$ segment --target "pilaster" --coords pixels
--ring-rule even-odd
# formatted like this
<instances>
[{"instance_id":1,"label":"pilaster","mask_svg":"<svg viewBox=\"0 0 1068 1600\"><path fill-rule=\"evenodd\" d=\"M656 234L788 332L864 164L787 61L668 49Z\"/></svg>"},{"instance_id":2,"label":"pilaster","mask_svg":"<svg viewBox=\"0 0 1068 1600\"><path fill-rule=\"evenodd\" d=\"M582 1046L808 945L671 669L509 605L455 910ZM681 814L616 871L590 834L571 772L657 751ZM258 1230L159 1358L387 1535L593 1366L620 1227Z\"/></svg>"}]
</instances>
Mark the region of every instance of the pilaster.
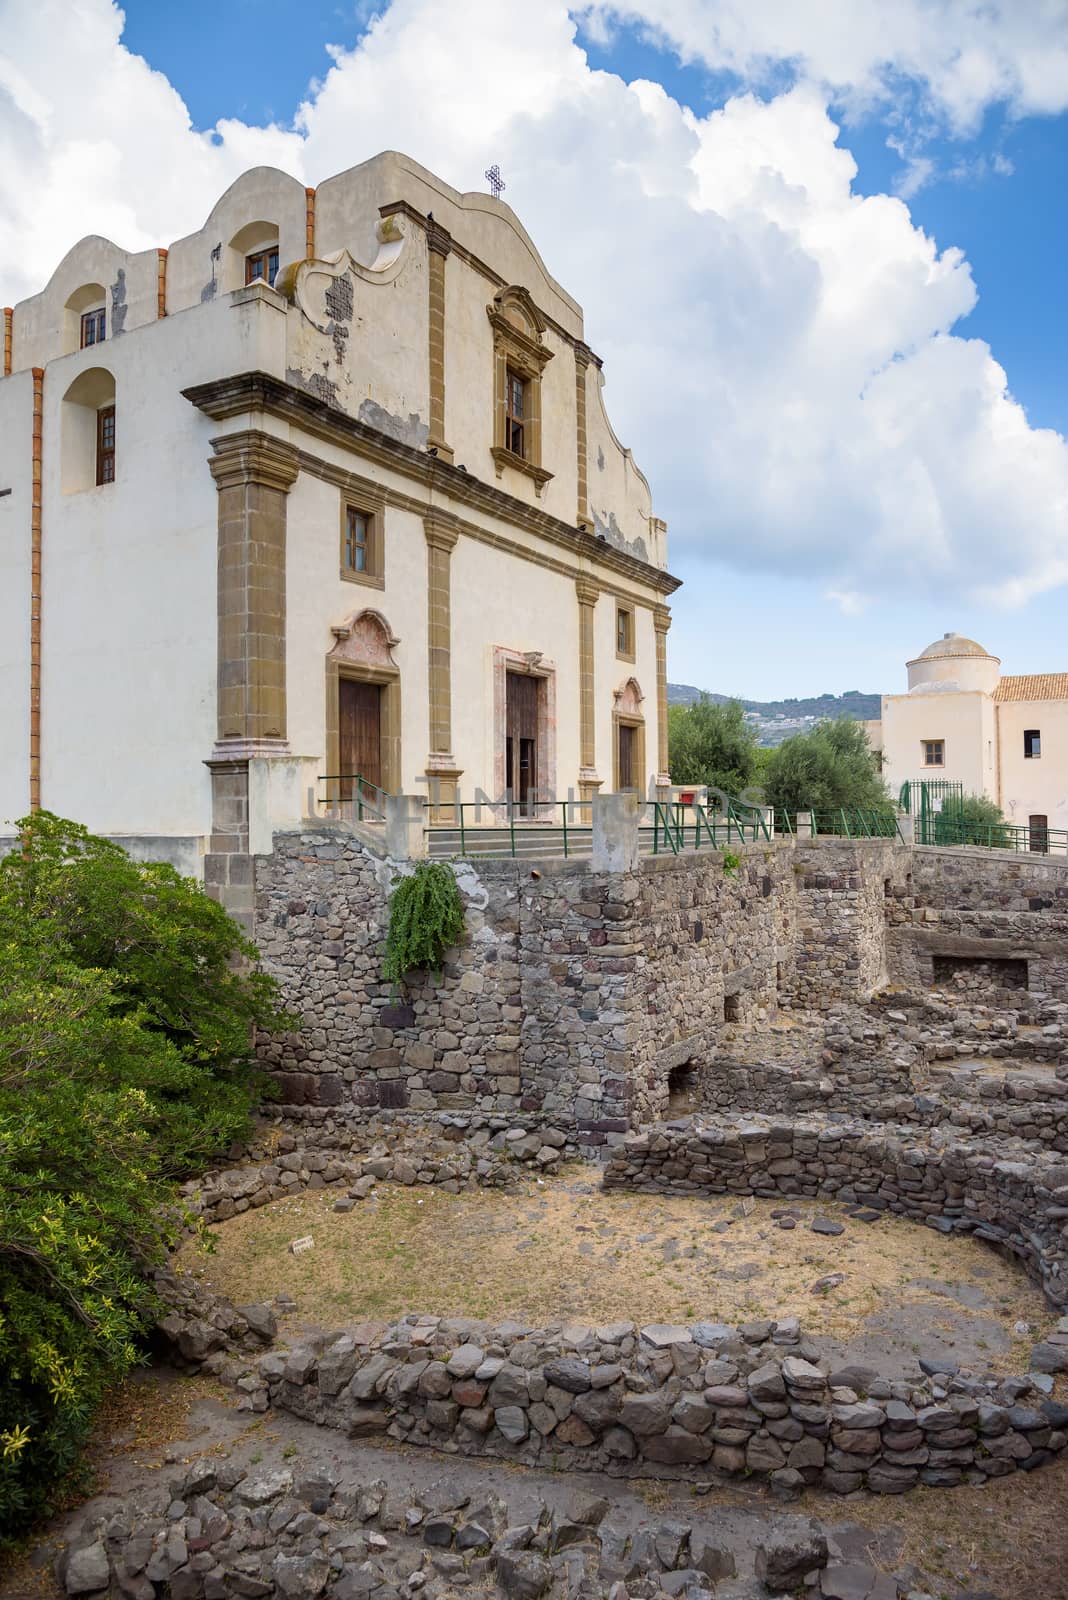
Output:
<instances>
[{"instance_id":1,"label":"pilaster","mask_svg":"<svg viewBox=\"0 0 1068 1600\"><path fill-rule=\"evenodd\" d=\"M585 344L577 343L574 348L576 387L577 504L576 523L580 527L589 525L590 519L588 504L588 449L587 426L587 374L592 352Z\"/></svg>"},{"instance_id":2,"label":"pilaster","mask_svg":"<svg viewBox=\"0 0 1068 1600\"><path fill-rule=\"evenodd\" d=\"M286 732L286 596L285 575L287 496L299 470L297 448L259 430L251 429L211 441L215 456L208 462L218 490L218 571L217 742L208 762L212 785L212 831L205 860L205 886L249 933L252 929L254 888L249 847L249 763L253 758L289 754Z\"/></svg>"},{"instance_id":3,"label":"pilaster","mask_svg":"<svg viewBox=\"0 0 1068 1600\"><path fill-rule=\"evenodd\" d=\"M658 768L656 783L659 798L667 798L671 783L669 757L667 677L667 635L671 622L671 614L668 607L659 605L652 608L656 646L657 720L658 742Z\"/></svg>"},{"instance_id":4,"label":"pilaster","mask_svg":"<svg viewBox=\"0 0 1068 1600\"><path fill-rule=\"evenodd\" d=\"M259 430L249 430L212 441L214 456L209 463L218 491L218 583L217 740L221 746L258 745L263 741L284 745L286 738L286 601L285 574L287 495L298 473L297 448Z\"/></svg>"},{"instance_id":5,"label":"pilaster","mask_svg":"<svg viewBox=\"0 0 1068 1600\"><path fill-rule=\"evenodd\" d=\"M430 414L428 445L443 461L452 462L454 452L445 440L445 408L446 402L445 369L446 317L445 282L446 262L452 248L451 234L433 219L427 222L429 335L428 342Z\"/></svg>"},{"instance_id":6,"label":"pilaster","mask_svg":"<svg viewBox=\"0 0 1068 1600\"><path fill-rule=\"evenodd\" d=\"M600 592L596 583L586 575L579 575L575 581L579 612L579 676L580 754L579 790L581 800L588 801L597 793L602 782L596 771L595 664L594 629L594 611Z\"/></svg>"},{"instance_id":7,"label":"pilaster","mask_svg":"<svg viewBox=\"0 0 1068 1600\"><path fill-rule=\"evenodd\" d=\"M431 509L423 518L427 549L429 732L429 750L426 763L426 774L429 782L432 820L455 821L454 806L461 772L452 753L451 724L451 555L459 536L457 519L449 513Z\"/></svg>"}]
</instances>

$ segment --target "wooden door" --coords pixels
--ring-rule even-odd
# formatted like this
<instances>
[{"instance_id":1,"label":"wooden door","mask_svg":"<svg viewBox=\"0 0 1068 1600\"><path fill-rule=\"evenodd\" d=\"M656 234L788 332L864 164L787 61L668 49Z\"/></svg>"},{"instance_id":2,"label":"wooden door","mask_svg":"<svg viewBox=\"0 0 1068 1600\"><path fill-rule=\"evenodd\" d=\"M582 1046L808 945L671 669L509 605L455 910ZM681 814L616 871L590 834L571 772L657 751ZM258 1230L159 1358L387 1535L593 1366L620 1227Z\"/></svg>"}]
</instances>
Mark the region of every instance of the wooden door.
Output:
<instances>
[{"instance_id":1,"label":"wooden door","mask_svg":"<svg viewBox=\"0 0 1068 1600\"><path fill-rule=\"evenodd\" d=\"M362 781L361 788L364 796L375 803L379 798L371 786L381 786L381 686L340 678L339 683L339 745L342 800L355 798L357 776Z\"/></svg>"},{"instance_id":2,"label":"wooden door","mask_svg":"<svg viewBox=\"0 0 1068 1600\"><path fill-rule=\"evenodd\" d=\"M618 726L618 790L631 790L637 788L636 765L637 728L621 722Z\"/></svg>"},{"instance_id":3,"label":"wooden door","mask_svg":"<svg viewBox=\"0 0 1068 1600\"><path fill-rule=\"evenodd\" d=\"M1032 852L1041 853L1048 853L1049 844L1048 835L1048 814L1032 814L1029 818L1029 847Z\"/></svg>"},{"instance_id":4,"label":"wooden door","mask_svg":"<svg viewBox=\"0 0 1068 1600\"><path fill-rule=\"evenodd\" d=\"M536 807L539 759L538 738L538 717L540 680L531 675L508 672L506 686L506 784L511 793L514 805L520 816L534 816Z\"/></svg>"}]
</instances>

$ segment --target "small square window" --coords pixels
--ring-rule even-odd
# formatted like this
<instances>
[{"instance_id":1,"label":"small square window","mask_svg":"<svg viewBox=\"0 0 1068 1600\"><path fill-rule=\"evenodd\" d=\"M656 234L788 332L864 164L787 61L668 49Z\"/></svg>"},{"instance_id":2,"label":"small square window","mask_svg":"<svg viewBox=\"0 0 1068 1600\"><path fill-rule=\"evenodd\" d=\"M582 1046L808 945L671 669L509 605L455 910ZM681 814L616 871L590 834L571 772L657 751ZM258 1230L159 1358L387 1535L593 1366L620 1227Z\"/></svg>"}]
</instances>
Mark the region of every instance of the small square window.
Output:
<instances>
[{"instance_id":1,"label":"small square window","mask_svg":"<svg viewBox=\"0 0 1068 1600\"><path fill-rule=\"evenodd\" d=\"M1041 757L1041 737L1040 730L1025 730L1024 735L1024 755L1026 759L1037 759Z\"/></svg>"},{"instance_id":2,"label":"small square window","mask_svg":"<svg viewBox=\"0 0 1068 1600\"><path fill-rule=\"evenodd\" d=\"M90 347L106 341L106 308L99 308L83 314L81 318L81 348Z\"/></svg>"},{"instance_id":3,"label":"small square window","mask_svg":"<svg viewBox=\"0 0 1068 1600\"><path fill-rule=\"evenodd\" d=\"M618 657L633 661L635 653L634 640L634 614L631 608L624 606L618 606L616 612L616 653Z\"/></svg>"},{"instance_id":4,"label":"small square window","mask_svg":"<svg viewBox=\"0 0 1068 1600\"><path fill-rule=\"evenodd\" d=\"M254 253L246 257L246 266L245 281L246 285L262 279L273 287L277 276L279 264L279 251L277 246Z\"/></svg>"},{"instance_id":5,"label":"small square window","mask_svg":"<svg viewBox=\"0 0 1068 1600\"><path fill-rule=\"evenodd\" d=\"M514 454L522 458L526 458L526 435L528 383L520 374L509 367L506 376L506 448Z\"/></svg>"},{"instance_id":6,"label":"small square window","mask_svg":"<svg viewBox=\"0 0 1068 1600\"><path fill-rule=\"evenodd\" d=\"M342 515L341 540L341 577L350 581L365 582L381 586L383 578L383 566L380 515L361 506L344 504Z\"/></svg>"},{"instance_id":7,"label":"small square window","mask_svg":"<svg viewBox=\"0 0 1068 1600\"><path fill-rule=\"evenodd\" d=\"M943 740L924 740L923 748L924 765L941 767L945 765L945 746Z\"/></svg>"}]
</instances>

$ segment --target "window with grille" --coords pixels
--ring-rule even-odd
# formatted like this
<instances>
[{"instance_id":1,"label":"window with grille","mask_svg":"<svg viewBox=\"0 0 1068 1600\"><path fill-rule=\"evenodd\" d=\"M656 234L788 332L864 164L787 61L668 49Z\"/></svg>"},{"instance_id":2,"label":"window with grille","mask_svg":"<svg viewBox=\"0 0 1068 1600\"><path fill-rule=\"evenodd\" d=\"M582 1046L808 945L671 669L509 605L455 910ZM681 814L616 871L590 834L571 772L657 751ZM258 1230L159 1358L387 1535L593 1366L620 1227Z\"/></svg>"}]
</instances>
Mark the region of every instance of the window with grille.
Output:
<instances>
[{"instance_id":1,"label":"window with grille","mask_svg":"<svg viewBox=\"0 0 1068 1600\"><path fill-rule=\"evenodd\" d=\"M945 766L945 746L943 740L925 740L923 744L924 766Z\"/></svg>"},{"instance_id":2,"label":"window with grille","mask_svg":"<svg viewBox=\"0 0 1068 1600\"><path fill-rule=\"evenodd\" d=\"M81 317L81 336L80 340L81 348L87 348L104 342L106 338L106 309L101 307L85 313Z\"/></svg>"},{"instance_id":3,"label":"window with grille","mask_svg":"<svg viewBox=\"0 0 1068 1600\"><path fill-rule=\"evenodd\" d=\"M109 406L98 410L97 418L96 484L100 485L112 483L115 478L116 424L114 406Z\"/></svg>"}]
</instances>

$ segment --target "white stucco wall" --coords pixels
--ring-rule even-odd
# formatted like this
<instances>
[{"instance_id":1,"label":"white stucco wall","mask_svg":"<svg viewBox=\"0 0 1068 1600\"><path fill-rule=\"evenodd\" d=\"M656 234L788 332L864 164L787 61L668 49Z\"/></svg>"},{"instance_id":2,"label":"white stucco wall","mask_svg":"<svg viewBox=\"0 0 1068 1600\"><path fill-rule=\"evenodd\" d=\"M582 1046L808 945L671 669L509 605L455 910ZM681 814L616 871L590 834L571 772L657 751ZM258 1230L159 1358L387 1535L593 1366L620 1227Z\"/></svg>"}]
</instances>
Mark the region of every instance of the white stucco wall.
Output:
<instances>
[{"instance_id":1,"label":"white stucco wall","mask_svg":"<svg viewBox=\"0 0 1068 1600\"><path fill-rule=\"evenodd\" d=\"M945 780L963 784L964 792L996 796L995 737L993 702L990 696L977 692L958 693L946 691L882 697L884 778L894 794L906 780ZM945 765L941 768L923 765L923 742L939 738L945 743Z\"/></svg>"},{"instance_id":2,"label":"white stucco wall","mask_svg":"<svg viewBox=\"0 0 1068 1600\"><path fill-rule=\"evenodd\" d=\"M4 823L24 815L29 809L30 566L31 562L30 514L32 467L32 377L27 371L0 382L0 489L11 488L11 493L0 498L0 834Z\"/></svg>"},{"instance_id":3,"label":"white stucco wall","mask_svg":"<svg viewBox=\"0 0 1068 1600\"><path fill-rule=\"evenodd\" d=\"M1045 814L1050 828L1068 828L1068 701L1064 700L998 702L997 710L1000 727L1002 809L1006 819L1025 827L1031 814ZM1025 730L1038 730L1041 735L1041 754L1039 758L1024 758L1024 736Z\"/></svg>"},{"instance_id":4,"label":"white stucco wall","mask_svg":"<svg viewBox=\"0 0 1068 1600\"><path fill-rule=\"evenodd\" d=\"M169 247L166 317L158 318L158 252L127 253L102 238L83 239L63 260L46 289L14 310L14 375L0 382L0 502L0 816L18 816L28 806L31 364L45 366L43 448L42 803L105 833L168 836L183 861L211 824L208 758L216 732L217 491L208 466L212 439L258 427L386 490L384 586L348 584L339 575L341 489L307 468L292 486L288 502L287 605L288 730L298 786L325 761L325 660L332 628L365 607L381 612L399 641L394 652L402 683L402 787L416 793L429 749L426 548L419 503L428 493L424 482L282 418L251 411L211 422L182 397L185 388L255 370L290 382L418 450L429 420L427 247L418 220L400 215L401 247L378 226L380 206L401 199L447 226L457 243L446 269L446 437L470 475L574 528L577 490L574 339L582 338L582 310L551 277L517 219L487 195L461 196L405 158L388 154L320 186L317 198L318 253L343 249L354 304L346 335L309 322L297 298L243 282L244 254L278 235L281 267L305 256L305 190L272 168L248 172L222 196L200 230ZM462 531L452 557L452 742L465 794L495 789L494 646L542 653L556 668L556 770L538 775L561 796L577 786L579 767L578 622L574 575L580 565L606 590L595 609L596 765L606 791L613 782L612 694L632 675L644 692L646 775L656 773L656 671L650 585L507 518L434 490L443 509L484 528L486 539ZM473 252L505 283L525 286L549 321L542 386L543 464L554 476L539 499L528 475L493 465L493 334L486 310L497 285L466 253ZM589 367L590 505L628 541L649 533L649 488L606 422L596 366ZM73 346L70 296L97 281L105 291L110 318L105 344L82 352ZM92 435L101 393L112 383L116 413L116 481L96 487ZM634 592L636 662L615 658L615 592ZM112 313L120 269L125 316L121 333ZM221 243L212 292L211 249Z\"/></svg>"},{"instance_id":5,"label":"white stucco wall","mask_svg":"<svg viewBox=\"0 0 1068 1600\"><path fill-rule=\"evenodd\" d=\"M101 237L90 236L78 242L63 259L42 291L13 308L13 371L43 366L80 348L82 311L98 304L105 306L107 341L114 341L158 319L158 258L156 250L131 253ZM84 292L93 284L104 290L100 295Z\"/></svg>"},{"instance_id":6,"label":"white stucco wall","mask_svg":"<svg viewBox=\"0 0 1068 1600\"><path fill-rule=\"evenodd\" d=\"M167 261L167 304L168 314L210 302L245 284L245 256L277 235L280 267L306 257L306 198L303 184L274 168L258 167L243 174L219 198L200 229L170 244ZM220 259L213 263L210 253L221 244Z\"/></svg>"},{"instance_id":7,"label":"white stucco wall","mask_svg":"<svg viewBox=\"0 0 1068 1600\"><path fill-rule=\"evenodd\" d=\"M422 792L416 778L424 770L429 744L427 643L426 544L421 518L396 506L386 509L384 528L384 587L342 580L339 570L342 489L302 472L290 493L287 522L287 684L289 741L294 754L316 759L319 776L326 771L326 656L337 642L330 630L365 610L380 612L399 641L392 654L401 674L402 789L407 793Z\"/></svg>"}]
</instances>

